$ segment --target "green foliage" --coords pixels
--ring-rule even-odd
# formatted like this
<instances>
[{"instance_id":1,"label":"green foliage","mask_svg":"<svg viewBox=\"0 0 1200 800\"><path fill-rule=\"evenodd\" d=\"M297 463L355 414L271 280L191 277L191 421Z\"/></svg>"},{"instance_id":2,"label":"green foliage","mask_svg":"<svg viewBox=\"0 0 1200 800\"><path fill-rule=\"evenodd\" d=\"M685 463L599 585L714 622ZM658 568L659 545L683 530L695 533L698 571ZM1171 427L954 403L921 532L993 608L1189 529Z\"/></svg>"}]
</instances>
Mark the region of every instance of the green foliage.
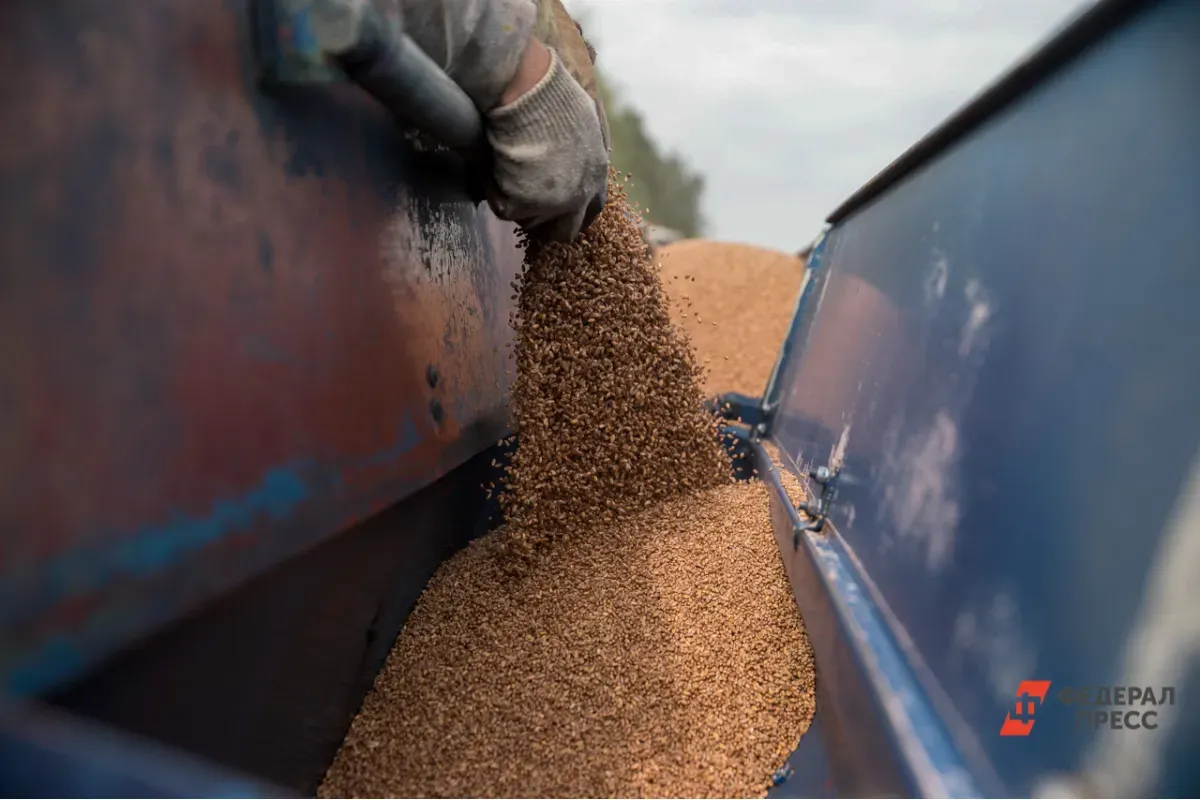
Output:
<instances>
[{"instance_id":1,"label":"green foliage","mask_svg":"<svg viewBox=\"0 0 1200 800\"><path fill-rule=\"evenodd\" d=\"M635 108L625 105L610 85L598 73L597 78L611 133L612 162L618 170L631 176L627 188L628 195L644 213L649 222L679 231L686 237L703 236L706 223L701 210L704 182L703 175L693 171L681 157L673 153L663 154L645 127L641 113Z\"/></svg>"}]
</instances>

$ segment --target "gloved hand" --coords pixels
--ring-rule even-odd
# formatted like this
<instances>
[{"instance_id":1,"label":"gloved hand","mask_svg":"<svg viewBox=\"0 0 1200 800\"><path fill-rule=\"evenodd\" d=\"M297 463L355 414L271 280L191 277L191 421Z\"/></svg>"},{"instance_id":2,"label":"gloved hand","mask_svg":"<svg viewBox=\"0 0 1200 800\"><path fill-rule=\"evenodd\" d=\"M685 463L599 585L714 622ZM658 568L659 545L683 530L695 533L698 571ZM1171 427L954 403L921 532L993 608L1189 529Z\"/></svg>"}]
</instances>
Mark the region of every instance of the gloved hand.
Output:
<instances>
[{"instance_id":1,"label":"gloved hand","mask_svg":"<svg viewBox=\"0 0 1200 800\"><path fill-rule=\"evenodd\" d=\"M581 31L557 0L541 0L534 36L549 47L550 63L544 78L515 100L488 112L487 134L495 156L493 180L488 199L497 216L516 222L532 233L563 242L571 241L603 211L606 195L609 164L607 126L602 106L595 94L594 53L582 38Z\"/></svg>"},{"instance_id":2,"label":"gloved hand","mask_svg":"<svg viewBox=\"0 0 1200 800\"><path fill-rule=\"evenodd\" d=\"M498 217L519 223L527 231L559 241L570 242L597 217L605 204L609 164L605 137L594 102L567 71L561 58L552 49L550 69L540 82L513 103L495 108L488 114L487 135L495 157L489 201Z\"/></svg>"}]
</instances>

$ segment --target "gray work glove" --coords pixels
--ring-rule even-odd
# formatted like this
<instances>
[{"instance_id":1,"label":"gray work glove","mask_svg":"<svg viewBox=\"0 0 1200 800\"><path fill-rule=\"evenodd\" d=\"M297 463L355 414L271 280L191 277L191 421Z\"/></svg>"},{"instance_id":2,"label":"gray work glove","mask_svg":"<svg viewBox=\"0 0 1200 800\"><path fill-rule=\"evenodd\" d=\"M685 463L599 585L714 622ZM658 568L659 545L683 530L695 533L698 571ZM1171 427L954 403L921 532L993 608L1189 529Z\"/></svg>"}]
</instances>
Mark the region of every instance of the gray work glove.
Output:
<instances>
[{"instance_id":1,"label":"gray work glove","mask_svg":"<svg viewBox=\"0 0 1200 800\"><path fill-rule=\"evenodd\" d=\"M550 47L551 65L545 77L512 104L495 108L487 116L487 136L496 157L488 201L498 217L515 222L529 232L562 242L573 241L599 214L605 205L609 165L606 137L596 104L567 70L555 50Z\"/></svg>"}]
</instances>

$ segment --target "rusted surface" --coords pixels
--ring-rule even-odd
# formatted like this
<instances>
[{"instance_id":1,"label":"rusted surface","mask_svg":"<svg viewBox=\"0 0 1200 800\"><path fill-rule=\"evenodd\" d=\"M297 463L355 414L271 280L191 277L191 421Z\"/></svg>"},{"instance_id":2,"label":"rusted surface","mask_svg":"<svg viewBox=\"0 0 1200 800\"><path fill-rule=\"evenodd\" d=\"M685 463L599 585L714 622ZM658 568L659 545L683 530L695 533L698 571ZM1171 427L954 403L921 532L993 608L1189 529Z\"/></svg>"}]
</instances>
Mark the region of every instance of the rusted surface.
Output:
<instances>
[{"instance_id":1,"label":"rusted surface","mask_svg":"<svg viewBox=\"0 0 1200 800\"><path fill-rule=\"evenodd\" d=\"M9 691L38 692L87 669L95 660L271 565L429 483L497 439L507 427L504 345L508 341L509 281L520 264L512 229L468 201L460 164L399 131L384 111L353 86L316 87L266 95L254 86L245 2L16 0L0 7L7 38L0 77L0 359L0 668ZM425 377L431 364L441 376L434 388Z\"/></svg>"}]
</instances>

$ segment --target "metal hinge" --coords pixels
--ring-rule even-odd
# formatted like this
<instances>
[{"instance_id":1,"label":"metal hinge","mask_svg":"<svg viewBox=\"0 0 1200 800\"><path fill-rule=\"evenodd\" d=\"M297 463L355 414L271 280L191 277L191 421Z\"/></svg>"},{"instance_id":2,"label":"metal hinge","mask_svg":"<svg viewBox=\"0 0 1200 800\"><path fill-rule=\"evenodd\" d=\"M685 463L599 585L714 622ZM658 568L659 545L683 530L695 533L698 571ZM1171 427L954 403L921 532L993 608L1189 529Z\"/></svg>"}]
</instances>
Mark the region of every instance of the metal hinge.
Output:
<instances>
[{"instance_id":1,"label":"metal hinge","mask_svg":"<svg viewBox=\"0 0 1200 800\"><path fill-rule=\"evenodd\" d=\"M833 502L837 495L840 467L832 469L826 466L821 466L809 471L808 477L821 488L815 503L801 503L797 504L797 510L809 517L810 522L802 527L798 527L794 532L794 547L798 547L801 533L808 532L822 532Z\"/></svg>"}]
</instances>

